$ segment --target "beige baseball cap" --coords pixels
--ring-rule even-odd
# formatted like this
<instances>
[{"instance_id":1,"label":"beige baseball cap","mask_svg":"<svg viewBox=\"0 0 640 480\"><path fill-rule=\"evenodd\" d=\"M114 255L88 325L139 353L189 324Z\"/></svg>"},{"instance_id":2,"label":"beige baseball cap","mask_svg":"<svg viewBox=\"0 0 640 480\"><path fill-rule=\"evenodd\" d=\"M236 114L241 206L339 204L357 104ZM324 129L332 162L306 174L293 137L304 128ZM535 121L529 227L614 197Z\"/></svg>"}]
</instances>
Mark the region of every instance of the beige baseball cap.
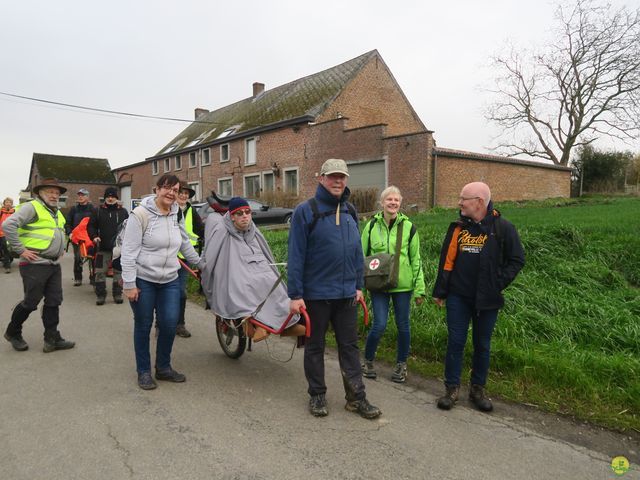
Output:
<instances>
[{"instance_id":1,"label":"beige baseball cap","mask_svg":"<svg viewBox=\"0 0 640 480\"><path fill-rule=\"evenodd\" d=\"M320 175L327 175L335 173L345 174L343 175L349 176L347 165L345 161L341 159L327 159L323 164L321 168Z\"/></svg>"}]
</instances>

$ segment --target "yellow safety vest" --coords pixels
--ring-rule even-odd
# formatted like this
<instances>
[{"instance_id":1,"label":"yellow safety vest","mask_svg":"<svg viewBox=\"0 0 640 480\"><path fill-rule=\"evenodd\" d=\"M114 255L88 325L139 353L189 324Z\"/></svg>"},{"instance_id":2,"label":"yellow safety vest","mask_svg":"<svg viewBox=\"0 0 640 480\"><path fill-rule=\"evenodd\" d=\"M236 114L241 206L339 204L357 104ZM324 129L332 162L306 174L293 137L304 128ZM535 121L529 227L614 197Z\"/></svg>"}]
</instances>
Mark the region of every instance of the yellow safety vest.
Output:
<instances>
[{"instance_id":1,"label":"yellow safety vest","mask_svg":"<svg viewBox=\"0 0 640 480\"><path fill-rule=\"evenodd\" d=\"M198 237L193 231L193 215L192 213L193 207L190 207L183 216L184 217L185 229L189 237L191 243L195 248L198 242ZM179 258L184 259L184 256L179 252L178 254Z\"/></svg>"},{"instance_id":2,"label":"yellow safety vest","mask_svg":"<svg viewBox=\"0 0 640 480\"><path fill-rule=\"evenodd\" d=\"M53 218L49 210L36 199L26 203L31 203L35 210L37 217L36 221L18 228L18 235L19 239L26 249L32 250L40 252L45 251L51 244L55 235L56 228L64 234L64 226L66 222L65 218L59 209ZM17 210L24 204L20 204L16 209Z\"/></svg>"}]
</instances>

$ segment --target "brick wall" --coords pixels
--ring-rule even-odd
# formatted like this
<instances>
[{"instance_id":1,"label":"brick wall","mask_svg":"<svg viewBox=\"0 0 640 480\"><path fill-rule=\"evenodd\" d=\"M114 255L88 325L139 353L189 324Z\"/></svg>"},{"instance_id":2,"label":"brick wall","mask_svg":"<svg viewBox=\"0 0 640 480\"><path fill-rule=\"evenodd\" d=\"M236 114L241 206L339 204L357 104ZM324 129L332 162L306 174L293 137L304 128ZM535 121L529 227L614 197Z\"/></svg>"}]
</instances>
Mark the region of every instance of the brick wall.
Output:
<instances>
[{"instance_id":1,"label":"brick wall","mask_svg":"<svg viewBox=\"0 0 640 480\"><path fill-rule=\"evenodd\" d=\"M337 118L341 116L349 118L350 129L378 124L387 124L386 134L391 136L422 131L426 129L406 98L386 65L379 56L374 56L345 87L338 97L333 101L316 121L323 122Z\"/></svg>"},{"instance_id":2,"label":"brick wall","mask_svg":"<svg viewBox=\"0 0 640 480\"><path fill-rule=\"evenodd\" d=\"M457 200L461 190L465 184L475 181L481 181L488 184L492 193L492 199L497 202L508 200L532 200L570 196L570 170L546 165L535 166L535 162L519 163L505 159L501 160L485 158L479 159L466 158L463 156L437 155L436 166L436 205L451 207L457 205Z\"/></svg>"}]
</instances>

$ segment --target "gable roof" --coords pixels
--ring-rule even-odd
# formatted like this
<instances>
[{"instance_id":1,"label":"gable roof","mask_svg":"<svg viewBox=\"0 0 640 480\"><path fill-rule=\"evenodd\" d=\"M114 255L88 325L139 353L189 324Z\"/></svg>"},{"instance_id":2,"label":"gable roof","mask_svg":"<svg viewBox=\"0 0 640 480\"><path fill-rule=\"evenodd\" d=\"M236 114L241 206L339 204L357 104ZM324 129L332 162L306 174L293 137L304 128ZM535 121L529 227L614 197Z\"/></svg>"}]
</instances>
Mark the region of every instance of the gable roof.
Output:
<instances>
[{"instance_id":1,"label":"gable roof","mask_svg":"<svg viewBox=\"0 0 640 480\"><path fill-rule=\"evenodd\" d=\"M161 149L156 155L182 150L190 146L200 145L213 141L228 128L235 128L232 135L267 126L294 120L305 121L312 121L321 114L370 59L378 55L377 50L373 50L346 62L328 69L263 92L255 97L251 97L202 115Z\"/></svg>"},{"instance_id":2,"label":"gable roof","mask_svg":"<svg viewBox=\"0 0 640 480\"><path fill-rule=\"evenodd\" d=\"M61 182L108 184L111 185L115 183L115 178L107 159L55 155L38 153L33 153L30 175L31 180L34 168L37 167L40 178L54 178Z\"/></svg>"}]
</instances>

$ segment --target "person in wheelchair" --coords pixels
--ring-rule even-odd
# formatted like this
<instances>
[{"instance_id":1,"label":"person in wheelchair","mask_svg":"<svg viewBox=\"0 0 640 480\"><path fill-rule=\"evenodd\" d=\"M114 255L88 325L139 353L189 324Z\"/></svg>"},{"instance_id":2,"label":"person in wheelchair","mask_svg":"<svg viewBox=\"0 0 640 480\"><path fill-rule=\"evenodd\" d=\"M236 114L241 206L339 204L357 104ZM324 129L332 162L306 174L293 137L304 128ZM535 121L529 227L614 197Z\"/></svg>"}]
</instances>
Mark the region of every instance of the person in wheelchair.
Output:
<instances>
[{"instance_id":1,"label":"person in wheelchair","mask_svg":"<svg viewBox=\"0 0 640 480\"><path fill-rule=\"evenodd\" d=\"M221 220L214 215L210 215L205 224L205 246L202 255L205 261L201 279L204 293L212 310L223 318L235 319L251 317L272 330L279 331L289 314L289 301L286 289L267 241L252 220L250 207L247 201L240 197L233 197L229 202L228 211ZM290 318L281 336L300 336L305 334L305 326L298 323L300 315L295 315ZM247 335L257 342L266 338L269 334L268 330L258 325L254 326L247 319L244 323Z\"/></svg>"}]
</instances>

